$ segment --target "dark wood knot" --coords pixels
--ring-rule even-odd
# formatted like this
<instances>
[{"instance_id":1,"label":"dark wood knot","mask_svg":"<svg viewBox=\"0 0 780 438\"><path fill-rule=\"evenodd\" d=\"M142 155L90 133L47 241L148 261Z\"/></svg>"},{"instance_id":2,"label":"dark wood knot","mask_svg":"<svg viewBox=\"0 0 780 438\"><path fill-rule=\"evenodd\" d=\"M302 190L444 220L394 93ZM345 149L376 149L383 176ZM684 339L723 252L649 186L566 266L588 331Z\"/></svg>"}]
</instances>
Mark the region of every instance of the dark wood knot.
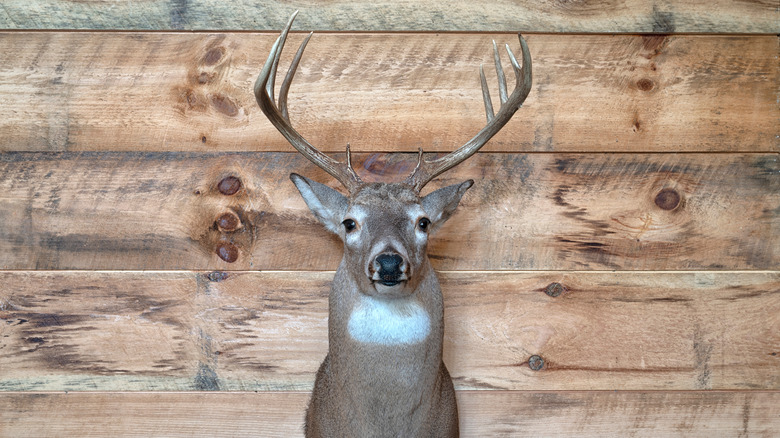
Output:
<instances>
[{"instance_id":1,"label":"dark wood knot","mask_svg":"<svg viewBox=\"0 0 780 438\"><path fill-rule=\"evenodd\" d=\"M239 218L235 213L231 212L225 212L216 219L216 223L219 229L224 232L231 232L236 230L241 226L241 222Z\"/></svg>"},{"instance_id":2,"label":"dark wood knot","mask_svg":"<svg viewBox=\"0 0 780 438\"><path fill-rule=\"evenodd\" d=\"M661 209L669 211L673 210L679 206L681 199L680 195L675 189L667 188L662 190L656 195L655 200L655 204Z\"/></svg>"},{"instance_id":3,"label":"dark wood knot","mask_svg":"<svg viewBox=\"0 0 780 438\"><path fill-rule=\"evenodd\" d=\"M238 258L239 253L238 249L234 244L227 242L221 242L217 245L216 252L219 257L226 262L231 263L235 262Z\"/></svg>"},{"instance_id":4,"label":"dark wood knot","mask_svg":"<svg viewBox=\"0 0 780 438\"><path fill-rule=\"evenodd\" d=\"M557 297L567 291L566 287L558 282L555 282L550 284L545 288L545 292L548 296L553 297Z\"/></svg>"},{"instance_id":5,"label":"dark wood knot","mask_svg":"<svg viewBox=\"0 0 780 438\"><path fill-rule=\"evenodd\" d=\"M241 189L242 185L241 181L238 177L232 176L228 176L221 180L218 184L218 189L221 194L228 196L233 195Z\"/></svg>"}]
</instances>

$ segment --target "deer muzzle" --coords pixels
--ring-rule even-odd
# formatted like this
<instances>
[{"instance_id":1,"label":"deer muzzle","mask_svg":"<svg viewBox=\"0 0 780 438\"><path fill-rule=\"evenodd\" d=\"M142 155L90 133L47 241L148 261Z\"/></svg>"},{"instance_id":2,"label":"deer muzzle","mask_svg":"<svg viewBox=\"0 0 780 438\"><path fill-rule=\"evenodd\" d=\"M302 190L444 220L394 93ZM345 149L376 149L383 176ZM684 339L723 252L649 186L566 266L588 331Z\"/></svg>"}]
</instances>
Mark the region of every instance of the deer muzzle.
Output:
<instances>
[{"instance_id":1,"label":"deer muzzle","mask_svg":"<svg viewBox=\"0 0 780 438\"><path fill-rule=\"evenodd\" d=\"M389 253L385 252L375 257L371 264L372 280L386 286L394 286L408 279L407 270L408 272L408 264L400 254L396 253Z\"/></svg>"}]
</instances>

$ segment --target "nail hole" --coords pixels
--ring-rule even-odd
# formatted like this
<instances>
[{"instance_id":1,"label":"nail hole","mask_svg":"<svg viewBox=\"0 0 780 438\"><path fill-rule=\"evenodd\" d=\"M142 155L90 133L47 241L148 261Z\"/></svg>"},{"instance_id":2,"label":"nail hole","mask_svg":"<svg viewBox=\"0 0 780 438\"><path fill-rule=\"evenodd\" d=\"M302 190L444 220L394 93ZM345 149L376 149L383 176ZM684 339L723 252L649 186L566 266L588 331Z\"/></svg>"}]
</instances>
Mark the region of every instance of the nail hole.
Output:
<instances>
[{"instance_id":1,"label":"nail hole","mask_svg":"<svg viewBox=\"0 0 780 438\"><path fill-rule=\"evenodd\" d=\"M544 366L544 359L537 355L533 355L528 359L529 366L532 370L537 371L541 370Z\"/></svg>"}]
</instances>

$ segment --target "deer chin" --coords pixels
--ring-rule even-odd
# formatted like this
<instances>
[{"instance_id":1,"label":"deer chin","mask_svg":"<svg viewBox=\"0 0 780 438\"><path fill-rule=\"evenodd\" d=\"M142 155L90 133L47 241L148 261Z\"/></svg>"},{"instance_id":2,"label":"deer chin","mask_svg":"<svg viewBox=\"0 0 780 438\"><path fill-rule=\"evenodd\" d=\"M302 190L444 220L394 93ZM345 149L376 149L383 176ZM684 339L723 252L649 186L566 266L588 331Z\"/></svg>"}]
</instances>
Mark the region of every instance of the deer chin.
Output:
<instances>
[{"instance_id":1,"label":"deer chin","mask_svg":"<svg viewBox=\"0 0 780 438\"><path fill-rule=\"evenodd\" d=\"M406 290L407 282L406 280L392 281L373 280L372 282L377 296L391 298L408 296L409 294Z\"/></svg>"}]
</instances>

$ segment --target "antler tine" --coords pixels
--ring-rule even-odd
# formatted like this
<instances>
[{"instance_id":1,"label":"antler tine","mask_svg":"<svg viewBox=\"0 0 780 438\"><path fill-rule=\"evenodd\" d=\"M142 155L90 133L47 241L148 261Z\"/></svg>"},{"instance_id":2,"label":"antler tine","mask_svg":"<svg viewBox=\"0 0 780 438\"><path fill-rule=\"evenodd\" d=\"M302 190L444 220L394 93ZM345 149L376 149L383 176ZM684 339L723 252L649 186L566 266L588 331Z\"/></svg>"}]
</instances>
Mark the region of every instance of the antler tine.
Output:
<instances>
[{"instance_id":1,"label":"antler tine","mask_svg":"<svg viewBox=\"0 0 780 438\"><path fill-rule=\"evenodd\" d=\"M482 65L480 65L480 75L482 90L487 122L490 122L494 117L494 112L490 95L487 83L484 72L484 69Z\"/></svg>"},{"instance_id":2,"label":"antler tine","mask_svg":"<svg viewBox=\"0 0 780 438\"><path fill-rule=\"evenodd\" d=\"M314 32L310 32L301 44L296 54L287 73L280 89L279 104L279 108L284 118L289 122L289 116L287 108L287 97L289 89L306 46Z\"/></svg>"},{"instance_id":3,"label":"antler tine","mask_svg":"<svg viewBox=\"0 0 780 438\"><path fill-rule=\"evenodd\" d=\"M271 52L273 56L273 63L271 64L271 68L267 84L266 85L266 90L272 102L275 100L274 94L275 82L275 78L281 54L285 45L286 39L292 24L298 13L297 9L291 16L282 32L275 42L279 43L273 46Z\"/></svg>"},{"instance_id":4,"label":"antler tine","mask_svg":"<svg viewBox=\"0 0 780 438\"><path fill-rule=\"evenodd\" d=\"M305 48L312 34L307 36L300 46L280 88L279 104L274 103L274 79L276 75L278 63L289 31L297 14L297 10L291 17L285 28L275 42L267 59L254 85L254 93L259 106L268 119L296 150L308 159L334 177L352 194L362 183L362 181L351 166L349 146L347 146L347 163L342 163L327 156L314 147L299 133L292 127L287 109L287 94Z\"/></svg>"},{"instance_id":5,"label":"antler tine","mask_svg":"<svg viewBox=\"0 0 780 438\"><path fill-rule=\"evenodd\" d=\"M506 80L501 63L498 49L494 39L493 41L494 59L498 82L499 93L500 101L502 105L507 101L508 97Z\"/></svg>"},{"instance_id":6,"label":"antler tine","mask_svg":"<svg viewBox=\"0 0 780 438\"><path fill-rule=\"evenodd\" d=\"M522 53L522 68L518 63L514 55L507 45L507 50L516 78L515 89L507 97L506 82L500 61L497 48L494 41L494 56L498 79L501 105L498 112L493 116L493 109L483 69L480 65L480 76L486 113L487 125L463 146L443 157L430 161L425 161L420 149L417 166L405 182L413 187L419 193L426 184L437 176L464 161L479 150L485 144L510 120L516 111L520 108L530 92L532 83L532 62L529 49L522 35L518 34Z\"/></svg>"}]
</instances>

